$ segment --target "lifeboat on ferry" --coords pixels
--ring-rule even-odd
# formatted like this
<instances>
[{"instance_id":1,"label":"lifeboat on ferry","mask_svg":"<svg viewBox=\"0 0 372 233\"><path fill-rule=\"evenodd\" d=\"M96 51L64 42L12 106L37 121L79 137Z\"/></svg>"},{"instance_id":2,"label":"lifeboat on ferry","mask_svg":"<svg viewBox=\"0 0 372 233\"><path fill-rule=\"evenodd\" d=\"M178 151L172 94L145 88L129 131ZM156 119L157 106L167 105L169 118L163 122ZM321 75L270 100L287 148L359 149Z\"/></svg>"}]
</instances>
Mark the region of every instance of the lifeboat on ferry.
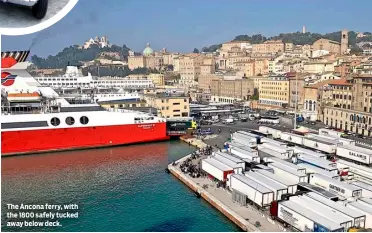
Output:
<instances>
[{"instance_id":1,"label":"lifeboat on ferry","mask_svg":"<svg viewBox=\"0 0 372 233\"><path fill-rule=\"evenodd\" d=\"M41 100L41 96L40 93L36 92L25 92L27 93L20 92L16 93L12 92L14 93L9 93L7 94L7 98L9 102L32 102L39 101Z\"/></svg>"}]
</instances>

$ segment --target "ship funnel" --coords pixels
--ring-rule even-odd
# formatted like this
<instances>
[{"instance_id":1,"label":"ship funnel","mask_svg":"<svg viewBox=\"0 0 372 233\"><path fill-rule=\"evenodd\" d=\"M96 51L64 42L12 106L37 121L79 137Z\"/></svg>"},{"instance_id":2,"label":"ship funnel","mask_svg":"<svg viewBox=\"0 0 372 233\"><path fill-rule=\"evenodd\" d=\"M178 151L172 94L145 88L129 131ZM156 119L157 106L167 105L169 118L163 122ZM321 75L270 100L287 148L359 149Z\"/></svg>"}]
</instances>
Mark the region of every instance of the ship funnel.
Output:
<instances>
[{"instance_id":1,"label":"ship funnel","mask_svg":"<svg viewBox=\"0 0 372 233\"><path fill-rule=\"evenodd\" d=\"M1 53L1 57L2 59L10 57L14 59L18 62L25 62L27 59L30 53L30 51L28 50L26 51L13 51L3 52Z\"/></svg>"}]
</instances>

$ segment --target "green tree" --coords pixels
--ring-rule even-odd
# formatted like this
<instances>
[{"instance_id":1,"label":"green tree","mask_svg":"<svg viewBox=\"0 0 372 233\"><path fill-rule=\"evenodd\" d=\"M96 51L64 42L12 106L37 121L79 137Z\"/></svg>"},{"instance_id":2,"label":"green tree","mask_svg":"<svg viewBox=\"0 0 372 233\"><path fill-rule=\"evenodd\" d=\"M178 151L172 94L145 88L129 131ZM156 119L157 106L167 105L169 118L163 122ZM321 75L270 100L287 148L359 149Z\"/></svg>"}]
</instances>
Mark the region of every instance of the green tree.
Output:
<instances>
[{"instance_id":1,"label":"green tree","mask_svg":"<svg viewBox=\"0 0 372 233\"><path fill-rule=\"evenodd\" d=\"M194 48L193 53L200 53L198 49L196 48Z\"/></svg>"}]
</instances>

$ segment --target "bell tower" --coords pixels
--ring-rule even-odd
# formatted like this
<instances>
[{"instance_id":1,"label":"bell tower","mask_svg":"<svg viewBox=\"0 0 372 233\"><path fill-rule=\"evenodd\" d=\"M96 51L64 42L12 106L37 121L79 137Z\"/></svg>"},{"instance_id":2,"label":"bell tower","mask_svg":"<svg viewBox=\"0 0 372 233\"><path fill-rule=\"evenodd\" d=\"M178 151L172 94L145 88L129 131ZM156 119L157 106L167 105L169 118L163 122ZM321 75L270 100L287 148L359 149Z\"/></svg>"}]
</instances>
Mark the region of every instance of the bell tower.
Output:
<instances>
[{"instance_id":1,"label":"bell tower","mask_svg":"<svg viewBox=\"0 0 372 233\"><path fill-rule=\"evenodd\" d=\"M342 55L347 53L348 47L348 30L342 30L341 35L341 41L340 54Z\"/></svg>"}]
</instances>

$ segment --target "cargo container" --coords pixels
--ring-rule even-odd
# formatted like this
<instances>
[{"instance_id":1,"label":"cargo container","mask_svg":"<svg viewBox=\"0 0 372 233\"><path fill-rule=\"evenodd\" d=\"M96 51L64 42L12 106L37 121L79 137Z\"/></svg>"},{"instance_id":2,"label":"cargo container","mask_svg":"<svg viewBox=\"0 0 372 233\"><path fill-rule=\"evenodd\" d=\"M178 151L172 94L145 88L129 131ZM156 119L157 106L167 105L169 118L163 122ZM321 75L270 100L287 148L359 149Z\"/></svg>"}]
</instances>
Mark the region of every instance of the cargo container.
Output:
<instances>
[{"instance_id":1,"label":"cargo container","mask_svg":"<svg viewBox=\"0 0 372 233\"><path fill-rule=\"evenodd\" d=\"M306 183L302 182L304 183L299 183L297 188L298 188L299 191L313 192L318 194L324 197L333 201L337 201L341 198L336 194L332 193L320 187L307 183Z\"/></svg>"},{"instance_id":2,"label":"cargo container","mask_svg":"<svg viewBox=\"0 0 372 233\"><path fill-rule=\"evenodd\" d=\"M320 151L325 152L329 154L333 154L336 152L337 144L334 143L330 141L325 141L324 139L320 139L304 137L303 140L303 145L310 148L313 148Z\"/></svg>"},{"instance_id":3,"label":"cargo container","mask_svg":"<svg viewBox=\"0 0 372 233\"><path fill-rule=\"evenodd\" d=\"M272 172L266 170L258 169L254 169L255 172L261 175L266 177L266 178L270 179L275 182L279 183L286 186L288 191L288 193L295 194L297 191L297 183L289 180L284 177L278 176L276 175Z\"/></svg>"},{"instance_id":4,"label":"cargo container","mask_svg":"<svg viewBox=\"0 0 372 233\"><path fill-rule=\"evenodd\" d=\"M283 222L284 226L289 225L298 230L304 232L340 232L344 231L343 227L332 221L327 219L320 215L298 204L291 201L284 201L280 202L273 202L270 208L270 214L273 218Z\"/></svg>"},{"instance_id":5,"label":"cargo container","mask_svg":"<svg viewBox=\"0 0 372 233\"><path fill-rule=\"evenodd\" d=\"M256 147L257 145L257 138L241 134L237 133L233 133L231 138L232 138L233 141L244 145L247 146L252 147Z\"/></svg>"},{"instance_id":6,"label":"cargo container","mask_svg":"<svg viewBox=\"0 0 372 233\"><path fill-rule=\"evenodd\" d=\"M298 154L297 155L297 163L300 164L302 163L309 164L316 167L320 168L333 173L336 174L338 174L338 170L337 165L336 163L331 161L318 158L315 157L310 155L300 153Z\"/></svg>"},{"instance_id":7,"label":"cargo container","mask_svg":"<svg viewBox=\"0 0 372 233\"><path fill-rule=\"evenodd\" d=\"M372 198L363 197L358 199L357 198L357 202L361 202L368 205L372 206Z\"/></svg>"},{"instance_id":8,"label":"cargo container","mask_svg":"<svg viewBox=\"0 0 372 233\"><path fill-rule=\"evenodd\" d=\"M351 208L346 207L345 205L340 202L333 201L323 196L313 192L310 192L303 195L305 197L310 198L336 211L352 218L353 220L352 226L360 227L364 228L366 224L366 215L359 211L357 211Z\"/></svg>"},{"instance_id":9,"label":"cargo container","mask_svg":"<svg viewBox=\"0 0 372 233\"><path fill-rule=\"evenodd\" d=\"M281 153L288 153L287 158L291 158L292 157L294 153L293 149L282 146L277 145L270 143L264 143L260 145L257 146L262 146L267 148L270 149L275 150Z\"/></svg>"},{"instance_id":10,"label":"cargo container","mask_svg":"<svg viewBox=\"0 0 372 233\"><path fill-rule=\"evenodd\" d=\"M239 174L234 174L229 176L229 178L228 185L231 190L236 190L241 193L245 195L247 199L254 203L259 207L263 207L270 206L271 203L274 199L274 194L272 191L256 182L243 175Z\"/></svg>"},{"instance_id":11,"label":"cargo container","mask_svg":"<svg viewBox=\"0 0 372 233\"><path fill-rule=\"evenodd\" d=\"M318 135L316 136L320 137L333 140L337 140L339 143L339 145L355 145L356 141L351 139L348 139L343 137L339 137L332 135Z\"/></svg>"},{"instance_id":12,"label":"cargo container","mask_svg":"<svg viewBox=\"0 0 372 233\"><path fill-rule=\"evenodd\" d=\"M288 153L286 152L282 153L272 149L267 148L261 145L257 145L259 146L257 147L259 156L266 162L268 158L272 157L276 157L280 159L288 159Z\"/></svg>"},{"instance_id":13,"label":"cargo container","mask_svg":"<svg viewBox=\"0 0 372 233\"><path fill-rule=\"evenodd\" d=\"M242 165L238 163L236 163L218 154L215 154L212 158L230 167L232 167L235 174L242 174L244 170L243 169Z\"/></svg>"},{"instance_id":14,"label":"cargo container","mask_svg":"<svg viewBox=\"0 0 372 233\"><path fill-rule=\"evenodd\" d=\"M283 195L288 193L288 190L286 186L282 184L276 182L272 180L253 171L249 172L247 172L246 171L245 176L252 180L273 191L274 195L274 200L281 200Z\"/></svg>"},{"instance_id":15,"label":"cargo container","mask_svg":"<svg viewBox=\"0 0 372 233\"><path fill-rule=\"evenodd\" d=\"M260 163L260 157L258 155L258 151L257 154L240 148L231 148L230 152L234 155L240 158L246 158L254 162L259 163Z\"/></svg>"},{"instance_id":16,"label":"cargo container","mask_svg":"<svg viewBox=\"0 0 372 233\"><path fill-rule=\"evenodd\" d=\"M261 164L258 164L253 167L255 168L253 169L266 171L273 174L274 172L275 171L271 168L265 165Z\"/></svg>"},{"instance_id":17,"label":"cargo container","mask_svg":"<svg viewBox=\"0 0 372 233\"><path fill-rule=\"evenodd\" d=\"M272 128L264 126L259 126L259 131L266 133L270 133L271 134L273 138L278 139L280 139L282 131Z\"/></svg>"},{"instance_id":18,"label":"cargo container","mask_svg":"<svg viewBox=\"0 0 372 233\"><path fill-rule=\"evenodd\" d=\"M345 135L343 132L339 132L334 130L322 128L318 130L320 136L321 135L328 136L328 135L332 136L341 137Z\"/></svg>"},{"instance_id":19,"label":"cargo container","mask_svg":"<svg viewBox=\"0 0 372 233\"><path fill-rule=\"evenodd\" d=\"M300 145L303 145L303 139L304 137L300 135L295 134L286 132L282 132L281 134L281 138L280 139L284 141L289 142Z\"/></svg>"},{"instance_id":20,"label":"cargo container","mask_svg":"<svg viewBox=\"0 0 372 233\"><path fill-rule=\"evenodd\" d=\"M313 151L313 150L306 149L298 146L293 147L291 148L293 149L295 154L301 153L306 154L319 158L323 159L327 159L327 155Z\"/></svg>"},{"instance_id":21,"label":"cargo container","mask_svg":"<svg viewBox=\"0 0 372 233\"><path fill-rule=\"evenodd\" d=\"M293 196L289 198L289 200L298 204L316 213L317 213L327 219L336 223L344 228L344 231L346 231L351 227L353 226L353 220L351 217L343 215L342 213L337 212L325 205L310 198L301 196Z\"/></svg>"},{"instance_id":22,"label":"cargo container","mask_svg":"<svg viewBox=\"0 0 372 233\"><path fill-rule=\"evenodd\" d=\"M226 181L227 177L227 175L233 173L234 171L234 169L212 158L202 159L202 165L201 163L202 170L203 170L211 176L215 178L220 181Z\"/></svg>"},{"instance_id":23,"label":"cargo container","mask_svg":"<svg viewBox=\"0 0 372 233\"><path fill-rule=\"evenodd\" d=\"M271 144L278 146L280 146L282 148L287 148L287 143L278 141L270 138L262 138L261 141L262 144L268 143ZM292 149L291 147L290 149Z\"/></svg>"},{"instance_id":24,"label":"cargo container","mask_svg":"<svg viewBox=\"0 0 372 233\"><path fill-rule=\"evenodd\" d=\"M320 174L312 174L310 175L309 176L309 183L323 188L329 191L346 198L353 197L357 198L358 197L362 197L362 189L360 188L355 187L337 180L333 179L330 178Z\"/></svg>"},{"instance_id":25,"label":"cargo container","mask_svg":"<svg viewBox=\"0 0 372 233\"><path fill-rule=\"evenodd\" d=\"M215 155L218 155L227 159L237 164L242 167L243 171L245 171L246 163L246 162L238 158L226 153L222 152L215 152Z\"/></svg>"},{"instance_id":26,"label":"cargo container","mask_svg":"<svg viewBox=\"0 0 372 233\"><path fill-rule=\"evenodd\" d=\"M372 150L370 149L365 148L357 146L349 145L340 145L342 146L338 146L336 151L336 155L343 158L358 162L365 165L371 165L372 163Z\"/></svg>"},{"instance_id":27,"label":"cargo container","mask_svg":"<svg viewBox=\"0 0 372 233\"><path fill-rule=\"evenodd\" d=\"M353 202L346 203L346 207L348 207L360 212L364 214L366 219L365 222L365 228L372 228L372 208L363 204L360 202L355 201Z\"/></svg>"},{"instance_id":28,"label":"cargo container","mask_svg":"<svg viewBox=\"0 0 372 233\"><path fill-rule=\"evenodd\" d=\"M369 184L364 182L358 181L352 181L350 184L357 187L362 189L362 196L366 198L372 198L372 185Z\"/></svg>"},{"instance_id":29,"label":"cargo container","mask_svg":"<svg viewBox=\"0 0 372 233\"><path fill-rule=\"evenodd\" d=\"M257 144L261 143L261 139L262 137L258 135L244 131L238 131L233 134L235 134L239 136L243 136L248 137L254 139Z\"/></svg>"},{"instance_id":30,"label":"cargo container","mask_svg":"<svg viewBox=\"0 0 372 233\"><path fill-rule=\"evenodd\" d=\"M365 166L358 165L354 163L353 163L343 160L340 159L336 161L338 170L339 169L346 169L351 173L352 173L354 177L360 177L368 180L372 180L372 169Z\"/></svg>"},{"instance_id":31,"label":"cargo container","mask_svg":"<svg viewBox=\"0 0 372 233\"><path fill-rule=\"evenodd\" d=\"M290 162L288 162L284 160L276 158L268 158L268 162L279 163L284 166L285 166L289 169L305 174L306 174L306 169L302 167L297 166L297 165Z\"/></svg>"},{"instance_id":32,"label":"cargo container","mask_svg":"<svg viewBox=\"0 0 372 233\"><path fill-rule=\"evenodd\" d=\"M309 164L303 163L298 164L296 165L302 168L306 169L306 174L320 174L336 180L340 180L340 176L339 175L334 173L334 172L327 171L323 169L319 168Z\"/></svg>"},{"instance_id":33,"label":"cargo container","mask_svg":"<svg viewBox=\"0 0 372 233\"><path fill-rule=\"evenodd\" d=\"M306 135L306 137L311 138L315 138L321 140L327 141L331 143L333 143L337 145L340 145L340 143L338 139L339 138L330 137L322 135L310 133Z\"/></svg>"},{"instance_id":34,"label":"cargo container","mask_svg":"<svg viewBox=\"0 0 372 233\"><path fill-rule=\"evenodd\" d=\"M308 178L306 174L305 174L288 169L287 167L280 164L276 164L272 163L267 165L274 170L274 174L280 177L283 177L289 180L289 181L301 183L302 182L308 182Z\"/></svg>"},{"instance_id":35,"label":"cargo container","mask_svg":"<svg viewBox=\"0 0 372 233\"><path fill-rule=\"evenodd\" d=\"M258 156L258 151L251 148L252 147L241 145L243 144L238 143L233 141L234 142L228 143L230 147L230 152L231 150L231 148L238 148L251 153L252 154L256 154L254 155Z\"/></svg>"}]
</instances>

